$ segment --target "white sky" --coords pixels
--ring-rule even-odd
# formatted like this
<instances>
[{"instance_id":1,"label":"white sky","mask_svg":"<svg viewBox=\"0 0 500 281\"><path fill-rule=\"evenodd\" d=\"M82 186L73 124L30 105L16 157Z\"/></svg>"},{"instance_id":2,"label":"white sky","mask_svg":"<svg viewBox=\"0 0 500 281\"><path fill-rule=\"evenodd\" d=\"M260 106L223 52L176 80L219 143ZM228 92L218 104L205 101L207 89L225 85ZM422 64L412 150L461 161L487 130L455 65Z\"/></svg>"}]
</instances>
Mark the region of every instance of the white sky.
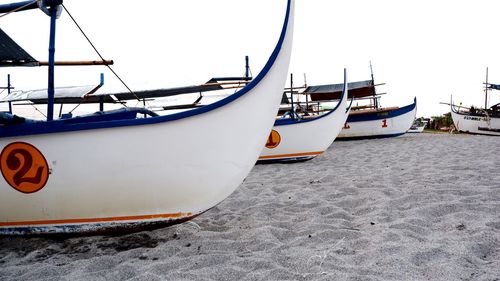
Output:
<instances>
[{"instance_id":1,"label":"white sky","mask_svg":"<svg viewBox=\"0 0 500 281\"><path fill-rule=\"evenodd\" d=\"M290 71L294 74L295 85L302 84L306 72L308 85L340 83L344 66L348 69L349 81L370 80L369 60L372 61L376 83L387 83L378 90L388 93L381 100L382 106L403 106L411 103L416 95L418 104L417 116L430 117L448 112L450 108L438 102L449 102L452 93L457 103L480 106L484 104L483 83L488 65L490 81L500 83L500 38L497 34L500 0L426 0L414 1L380 0L354 0L344 1L322 0L296 0L296 9L294 42ZM105 58L114 60L114 69L133 90L170 87L199 84L215 76L238 76L244 74L244 56L248 54L254 77L261 70L275 45L282 26L286 0L185 0L181 1L165 0L133 1L103 0L65 0L65 5ZM0 27L33 56L39 60L47 60L49 18L40 11L30 10L0 18ZM57 23L56 60L94 60L99 59L64 11ZM105 67L56 67L56 86L98 84L100 72L105 72L105 92L126 91ZM13 85L19 89L32 89L45 88L47 83L46 67L34 68L0 68L0 83L5 86L7 73L11 74ZM492 92L490 105L500 102L500 92ZM0 0L0 4L12 2Z\"/></svg>"}]
</instances>

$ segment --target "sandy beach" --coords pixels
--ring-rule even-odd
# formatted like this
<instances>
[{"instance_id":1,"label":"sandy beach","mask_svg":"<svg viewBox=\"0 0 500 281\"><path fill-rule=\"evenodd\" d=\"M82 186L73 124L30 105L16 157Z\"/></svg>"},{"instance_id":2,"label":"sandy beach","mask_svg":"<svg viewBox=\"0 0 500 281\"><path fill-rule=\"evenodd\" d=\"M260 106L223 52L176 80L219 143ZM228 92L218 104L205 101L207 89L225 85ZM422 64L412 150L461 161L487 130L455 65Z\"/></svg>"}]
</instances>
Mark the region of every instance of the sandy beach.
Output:
<instances>
[{"instance_id":1,"label":"sandy beach","mask_svg":"<svg viewBox=\"0 0 500 281\"><path fill-rule=\"evenodd\" d=\"M0 280L490 280L500 280L500 139L495 137L422 133L388 139L336 142L323 154L306 163L258 165L232 195L217 206L190 222L167 228L124 235L63 238L40 238L0 237Z\"/></svg>"}]
</instances>

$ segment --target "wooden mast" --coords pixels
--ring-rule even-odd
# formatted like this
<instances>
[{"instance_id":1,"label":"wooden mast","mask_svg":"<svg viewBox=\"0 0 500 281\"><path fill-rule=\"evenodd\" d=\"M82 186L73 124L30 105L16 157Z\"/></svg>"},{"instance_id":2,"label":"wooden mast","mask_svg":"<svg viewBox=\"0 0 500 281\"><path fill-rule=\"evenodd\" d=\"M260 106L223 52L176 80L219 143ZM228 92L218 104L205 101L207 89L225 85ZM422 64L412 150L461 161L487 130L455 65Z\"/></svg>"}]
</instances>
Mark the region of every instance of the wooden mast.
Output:
<instances>
[{"instance_id":1,"label":"wooden mast","mask_svg":"<svg viewBox=\"0 0 500 281\"><path fill-rule=\"evenodd\" d=\"M488 108L487 103L488 105L488 66L486 69L486 79L485 96L485 105L484 109L487 110Z\"/></svg>"},{"instance_id":2,"label":"wooden mast","mask_svg":"<svg viewBox=\"0 0 500 281\"><path fill-rule=\"evenodd\" d=\"M378 107L378 101L376 95L375 87L374 78L373 70L371 60L370 61L370 66L371 76L373 88L373 100L375 109L378 109L379 105Z\"/></svg>"}]
</instances>

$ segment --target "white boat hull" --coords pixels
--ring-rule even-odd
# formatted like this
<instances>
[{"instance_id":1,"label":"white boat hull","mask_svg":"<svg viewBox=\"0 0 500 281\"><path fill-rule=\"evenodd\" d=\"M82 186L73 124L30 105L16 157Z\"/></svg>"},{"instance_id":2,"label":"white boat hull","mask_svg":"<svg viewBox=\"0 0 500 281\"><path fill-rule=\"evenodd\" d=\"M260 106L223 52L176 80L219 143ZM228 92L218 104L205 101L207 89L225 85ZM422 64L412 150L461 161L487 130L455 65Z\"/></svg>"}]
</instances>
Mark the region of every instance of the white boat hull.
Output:
<instances>
[{"instance_id":1,"label":"white boat hull","mask_svg":"<svg viewBox=\"0 0 500 281\"><path fill-rule=\"evenodd\" d=\"M413 104L398 109L383 113L358 114L354 115L350 114L340 133L337 138L340 140L359 139L370 138L378 138L393 137L405 134L412 125L416 115L416 98Z\"/></svg>"},{"instance_id":2,"label":"white boat hull","mask_svg":"<svg viewBox=\"0 0 500 281\"><path fill-rule=\"evenodd\" d=\"M347 97L347 87L344 86L344 93L339 103L328 115L315 117L310 120L300 120L296 121L290 120L277 120L260 156L258 163L295 162L309 160L323 153L333 142L339 133L347 118L350 107L346 111ZM284 124L279 121L285 121Z\"/></svg>"},{"instance_id":3,"label":"white boat hull","mask_svg":"<svg viewBox=\"0 0 500 281\"><path fill-rule=\"evenodd\" d=\"M467 114L460 113L452 107L451 114L456 129L460 132L468 133L473 134L478 134L494 136L500 136L500 118L495 118L484 116L475 116Z\"/></svg>"},{"instance_id":4,"label":"white boat hull","mask_svg":"<svg viewBox=\"0 0 500 281\"><path fill-rule=\"evenodd\" d=\"M33 146L42 154L50 171L46 183L41 189L27 193L21 183L16 190L8 179L8 174L0 179L0 234L32 234L62 232L96 232L141 225L178 223L198 215L213 207L232 193L241 183L256 162L272 126L286 79L291 52L293 28L293 1L289 1L288 25L284 25L281 49L277 47L274 62L270 60L266 66L267 72L260 80L258 75L249 91L234 99L229 97L186 117L180 113L179 117L171 120L109 128L54 132L50 133L9 137L0 137L0 148L7 164L2 166L2 172L9 169L16 161L21 161L21 166L26 164L26 158L9 150L9 145L16 143L25 143ZM31 169L25 176L32 177L34 173ZM138 120L154 120L163 116ZM259 114L255 114L255 108L259 108Z\"/></svg>"}]
</instances>

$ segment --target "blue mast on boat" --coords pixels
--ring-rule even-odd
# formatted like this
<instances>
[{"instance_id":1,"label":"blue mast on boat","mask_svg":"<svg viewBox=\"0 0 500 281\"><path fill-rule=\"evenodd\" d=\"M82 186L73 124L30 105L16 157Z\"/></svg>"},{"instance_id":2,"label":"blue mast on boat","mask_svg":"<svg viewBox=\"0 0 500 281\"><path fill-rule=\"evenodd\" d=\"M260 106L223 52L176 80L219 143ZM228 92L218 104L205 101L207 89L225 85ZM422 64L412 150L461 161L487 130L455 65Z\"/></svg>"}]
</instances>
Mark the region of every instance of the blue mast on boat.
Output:
<instances>
[{"instance_id":1,"label":"blue mast on boat","mask_svg":"<svg viewBox=\"0 0 500 281\"><path fill-rule=\"evenodd\" d=\"M62 6L63 0L43 0L41 1L26 1L0 5L0 13L7 13L39 8L47 14L50 18L50 28L49 47L48 70L48 86L47 121L53 121L54 103L54 83L55 49L55 43L56 21L62 10Z\"/></svg>"}]
</instances>

